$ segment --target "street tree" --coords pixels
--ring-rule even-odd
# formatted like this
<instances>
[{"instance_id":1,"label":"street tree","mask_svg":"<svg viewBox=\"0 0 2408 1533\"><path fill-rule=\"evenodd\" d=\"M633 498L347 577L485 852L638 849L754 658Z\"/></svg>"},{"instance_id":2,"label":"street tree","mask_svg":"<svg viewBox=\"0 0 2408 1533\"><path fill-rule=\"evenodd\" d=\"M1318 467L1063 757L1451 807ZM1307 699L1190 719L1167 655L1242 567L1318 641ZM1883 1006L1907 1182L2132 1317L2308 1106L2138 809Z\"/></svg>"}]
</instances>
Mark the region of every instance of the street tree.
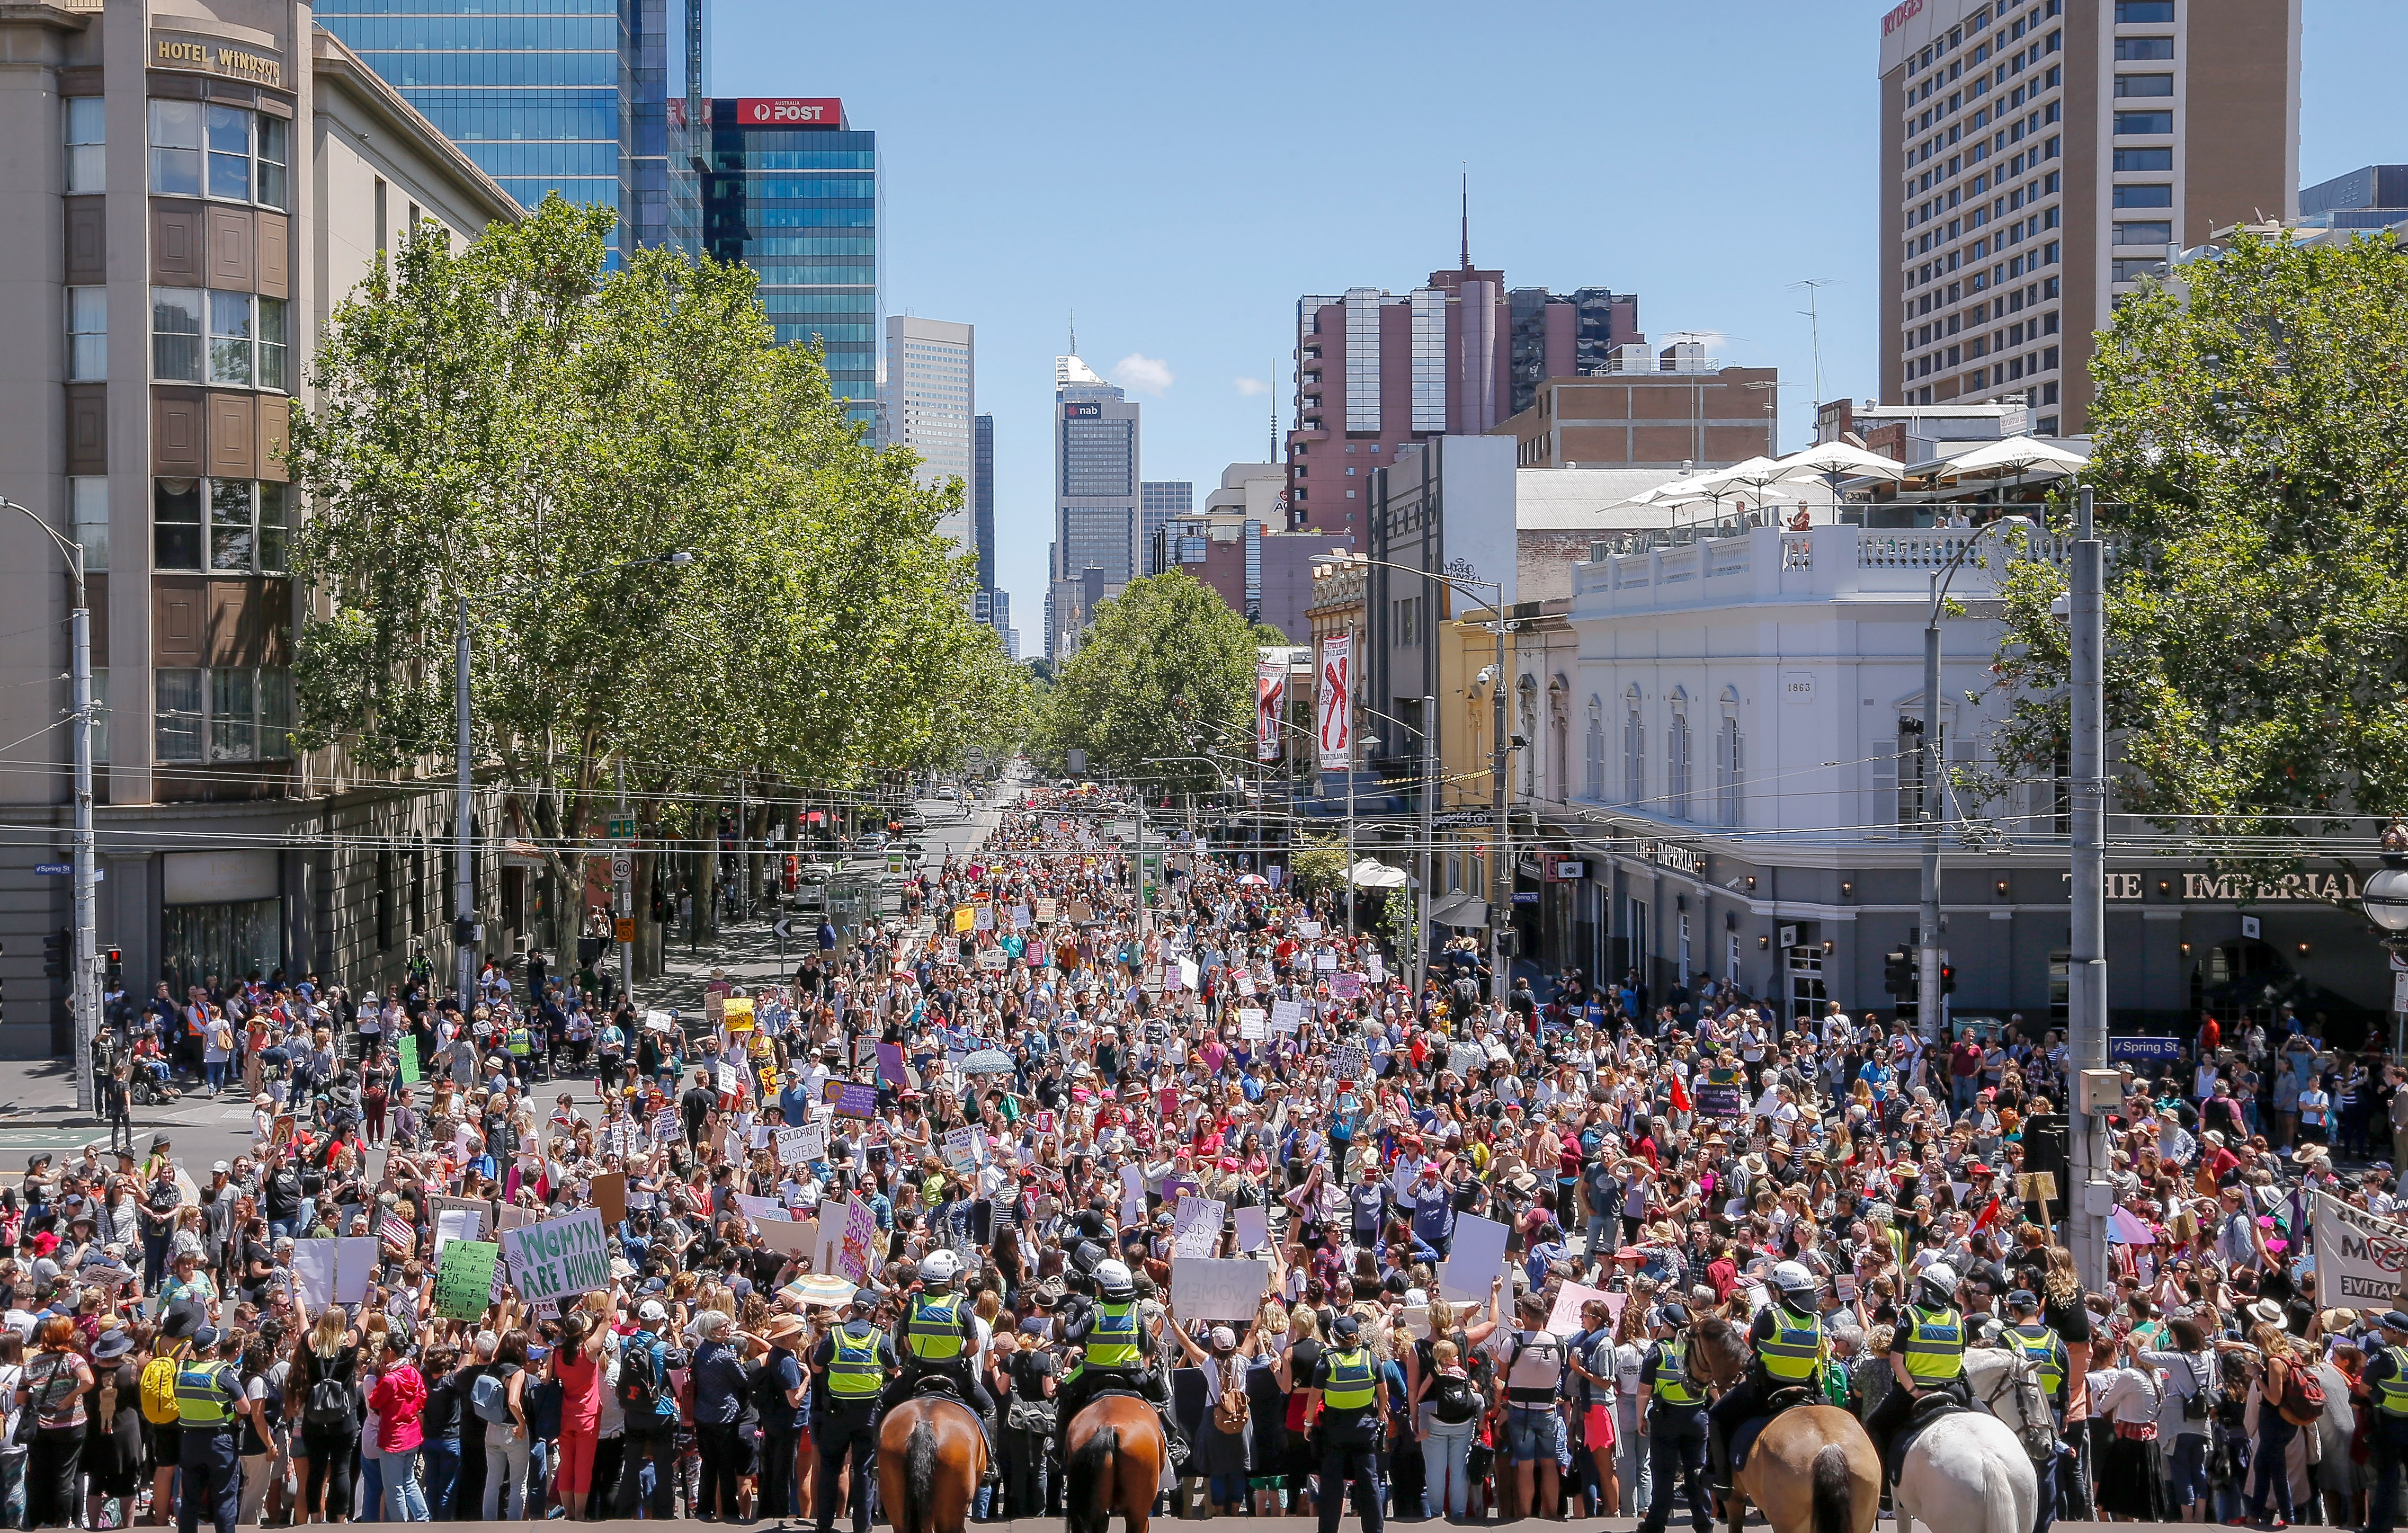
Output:
<instances>
[{"instance_id":1,"label":"street tree","mask_svg":"<svg viewBox=\"0 0 2408 1533\"><path fill-rule=\"evenodd\" d=\"M1253 726L1257 639L1255 630L1211 589L1176 570L1130 583L1121 595L1098 605L1075 653L1058 665L1036 733L1043 760L1056 769L1072 748L1085 750L1090 770L1141 780L1172 792L1208 790L1225 774L1199 761L1175 759L1203 756L1246 736Z\"/></svg>"}]
</instances>

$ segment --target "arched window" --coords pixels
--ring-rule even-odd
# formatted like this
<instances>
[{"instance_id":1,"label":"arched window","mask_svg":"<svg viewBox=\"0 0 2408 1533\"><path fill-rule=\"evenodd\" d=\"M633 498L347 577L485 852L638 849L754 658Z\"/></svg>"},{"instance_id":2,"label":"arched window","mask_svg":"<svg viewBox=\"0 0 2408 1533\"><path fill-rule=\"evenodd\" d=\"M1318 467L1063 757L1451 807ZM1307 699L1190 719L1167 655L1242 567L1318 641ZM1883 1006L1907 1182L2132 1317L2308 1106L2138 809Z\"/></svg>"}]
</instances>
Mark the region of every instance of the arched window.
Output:
<instances>
[{"instance_id":1,"label":"arched window","mask_svg":"<svg viewBox=\"0 0 2408 1533\"><path fill-rule=\"evenodd\" d=\"M1593 695L1588 701L1584 759L1584 797L1602 802L1605 795L1605 760L1606 749L1602 702Z\"/></svg>"}]
</instances>

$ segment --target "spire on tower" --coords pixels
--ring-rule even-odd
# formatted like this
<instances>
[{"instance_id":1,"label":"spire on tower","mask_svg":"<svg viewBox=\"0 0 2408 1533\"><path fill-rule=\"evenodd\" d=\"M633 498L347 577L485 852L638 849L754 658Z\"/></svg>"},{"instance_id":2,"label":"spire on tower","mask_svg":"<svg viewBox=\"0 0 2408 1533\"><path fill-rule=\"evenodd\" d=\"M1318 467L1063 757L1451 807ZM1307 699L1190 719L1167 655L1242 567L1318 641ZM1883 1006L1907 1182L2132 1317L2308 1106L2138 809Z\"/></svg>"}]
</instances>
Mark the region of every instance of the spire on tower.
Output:
<instances>
[{"instance_id":1,"label":"spire on tower","mask_svg":"<svg viewBox=\"0 0 2408 1533\"><path fill-rule=\"evenodd\" d=\"M1468 161L1463 165L1461 189L1461 268L1468 275L1473 268L1469 245L1469 214Z\"/></svg>"}]
</instances>

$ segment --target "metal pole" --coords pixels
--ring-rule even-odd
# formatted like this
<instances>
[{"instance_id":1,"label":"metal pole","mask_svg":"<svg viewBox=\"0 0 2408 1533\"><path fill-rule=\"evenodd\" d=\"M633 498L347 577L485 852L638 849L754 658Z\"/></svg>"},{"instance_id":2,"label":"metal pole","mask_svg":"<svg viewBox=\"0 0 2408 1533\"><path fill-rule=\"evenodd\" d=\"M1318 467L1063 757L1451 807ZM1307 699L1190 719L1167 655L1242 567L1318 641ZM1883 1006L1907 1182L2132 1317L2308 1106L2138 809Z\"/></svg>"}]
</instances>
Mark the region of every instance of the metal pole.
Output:
<instances>
[{"instance_id":1,"label":"metal pole","mask_svg":"<svg viewBox=\"0 0 2408 1533\"><path fill-rule=\"evenodd\" d=\"M75 561L76 604L71 614L74 799L73 905L74 909L73 996L77 1053L73 1072L79 1110L92 1111L97 1103L97 1083L93 1075L92 1049L99 1023L99 958L96 940L95 861L91 738L92 698L89 615L79 557Z\"/></svg>"},{"instance_id":2,"label":"metal pole","mask_svg":"<svg viewBox=\"0 0 2408 1533\"><path fill-rule=\"evenodd\" d=\"M476 959L472 828L472 740L470 701L470 661L467 598L464 593L458 599L455 662L456 788L455 798L455 985L465 1017L472 1011Z\"/></svg>"},{"instance_id":3,"label":"metal pole","mask_svg":"<svg viewBox=\"0 0 2408 1533\"><path fill-rule=\"evenodd\" d=\"M752 901L752 868L750 858L748 808L745 780L740 774L737 781L737 809L736 827L738 884L737 919L749 919Z\"/></svg>"},{"instance_id":4,"label":"metal pole","mask_svg":"<svg viewBox=\"0 0 2408 1533\"><path fill-rule=\"evenodd\" d=\"M1439 779L1436 751L1435 696L1425 695L1422 700L1422 755L1421 814L1422 872L1414 948L1415 965L1414 994L1417 1001L1425 988L1429 967L1428 944L1430 939L1430 893L1435 873L1434 825L1435 799Z\"/></svg>"},{"instance_id":5,"label":"metal pole","mask_svg":"<svg viewBox=\"0 0 2408 1533\"><path fill-rule=\"evenodd\" d=\"M1932 606L1924 637L1924 697L1919 812L1921 841L1920 907L1918 933L1917 1031L1936 1042L1942 1039L1942 964L1940 774L1942 761L1939 709L1942 647L1939 574L1931 576Z\"/></svg>"},{"instance_id":6,"label":"metal pole","mask_svg":"<svg viewBox=\"0 0 2408 1533\"><path fill-rule=\"evenodd\" d=\"M1144 789L1142 784L1133 784L1132 790L1136 822L1134 881L1138 905L1138 929L1140 939L1151 933L1150 907L1147 896L1144 859L1145 837L1145 814Z\"/></svg>"},{"instance_id":7,"label":"metal pole","mask_svg":"<svg viewBox=\"0 0 2408 1533\"><path fill-rule=\"evenodd\" d=\"M1496 629L1495 678L1492 688L1492 804L1495 858L1490 883L1495 901L1490 913L1491 949L1491 1003L1502 1003L1510 990L1508 928L1513 914L1514 871L1512 859L1507 774L1509 756L1506 733L1508 724L1507 623L1500 583L1492 605Z\"/></svg>"},{"instance_id":8,"label":"metal pole","mask_svg":"<svg viewBox=\"0 0 2408 1533\"><path fill-rule=\"evenodd\" d=\"M633 844L628 847L628 875L616 880L616 902L615 918L629 921L628 930L632 932L634 914L632 872ZM617 943L622 989L626 1002L632 1006L635 1000L635 971L632 941L620 939ZM624 818L627 812L624 755L615 760L618 816Z\"/></svg>"},{"instance_id":9,"label":"metal pole","mask_svg":"<svg viewBox=\"0 0 2408 1533\"><path fill-rule=\"evenodd\" d=\"M2103 925L2103 820L2105 787L2103 748L2103 547L2096 533L2092 491L2086 487L2079 492L2077 538L2073 549L2070 609L2071 734L2071 881L2069 1042L2074 1070L2103 1069L2107 1063L2107 974ZM2079 1094L2069 1111L2071 1173L2075 1195L2069 1202L2069 1243L2086 1285L2107 1282L2104 1221L2088 1211L2088 1187L2104 1168L2095 1152L2096 1119L2080 1111Z\"/></svg>"},{"instance_id":10,"label":"metal pole","mask_svg":"<svg viewBox=\"0 0 2408 1533\"><path fill-rule=\"evenodd\" d=\"M1356 632L1354 624L1349 623L1348 695L1343 702L1348 746L1347 773L1347 804L1345 832L1345 874L1346 928L1350 941L1356 934L1355 887L1353 874L1356 806L1356 759L1354 679L1360 655L1355 648Z\"/></svg>"}]
</instances>

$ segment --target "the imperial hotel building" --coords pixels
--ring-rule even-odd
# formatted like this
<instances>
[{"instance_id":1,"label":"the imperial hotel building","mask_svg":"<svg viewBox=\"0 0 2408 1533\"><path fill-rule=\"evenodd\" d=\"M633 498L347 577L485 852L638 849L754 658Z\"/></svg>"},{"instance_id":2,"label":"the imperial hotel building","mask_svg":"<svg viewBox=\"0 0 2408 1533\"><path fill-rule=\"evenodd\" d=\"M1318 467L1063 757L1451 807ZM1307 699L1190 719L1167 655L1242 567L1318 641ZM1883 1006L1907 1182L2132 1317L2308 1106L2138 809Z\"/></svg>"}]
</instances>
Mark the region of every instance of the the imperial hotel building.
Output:
<instances>
[{"instance_id":1,"label":"the imperial hotel building","mask_svg":"<svg viewBox=\"0 0 2408 1533\"><path fill-rule=\"evenodd\" d=\"M2086 429L2092 332L2105 325L2115 297L2222 225L2291 217L2296 205L2301 0L1904 0L1881 19L1884 401L1922 406L2026 395L2037 435L2075 435Z\"/></svg>"},{"instance_id":2,"label":"the imperial hotel building","mask_svg":"<svg viewBox=\"0 0 2408 1533\"><path fill-rule=\"evenodd\" d=\"M137 1005L163 979L173 986L317 969L358 985L400 973L413 938L435 940L446 918L450 798L416 783L366 783L291 747L293 629L307 618L286 556L300 514L282 459L294 410L307 407L306 369L332 308L414 229L456 242L522 212L511 196L294 0L28 0L0 8L0 494L82 549L98 717L93 744L99 862L98 945L123 950L122 980ZM36 1056L67 1052L66 980L44 972L43 945L69 924L70 881L42 869L64 862L71 820L68 616L73 587L61 552L17 509L0 506L0 806L12 833L0 840L0 1055ZM535 918L541 890L482 855L478 895L498 947Z\"/></svg>"}]
</instances>

